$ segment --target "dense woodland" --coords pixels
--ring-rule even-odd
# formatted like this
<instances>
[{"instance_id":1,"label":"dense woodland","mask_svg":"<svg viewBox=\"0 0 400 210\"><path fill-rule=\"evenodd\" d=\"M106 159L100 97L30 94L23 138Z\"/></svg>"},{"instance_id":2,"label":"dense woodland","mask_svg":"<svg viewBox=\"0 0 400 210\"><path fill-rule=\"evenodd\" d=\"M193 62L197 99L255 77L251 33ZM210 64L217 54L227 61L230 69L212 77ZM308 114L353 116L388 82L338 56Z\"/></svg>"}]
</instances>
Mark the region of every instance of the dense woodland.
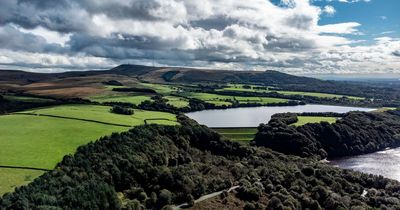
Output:
<instances>
[{"instance_id":1,"label":"dense woodland","mask_svg":"<svg viewBox=\"0 0 400 210\"><path fill-rule=\"evenodd\" d=\"M253 209L331 209L400 208L399 192L400 186L398 182L381 177L337 169L312 160L293 157L274 152L268 149L252 147L224 140L220 135L205 127L180 117L182 126L162 126L150 125L137 127L127 132L106 137L79 148L75 155L65 157L54 170L43 175L27 186L18 188L14 193L7 194L0 199L0 209L151 209L165 208L169 205L185 202L193 204L193 200L199 196L228 188L235 185L241 186L230 194L234 195L240 208ZM223 202L227 193L218 198Z\"/></svg>"},{"instance_id":2,"label":"dense woodland","mask_svg":"<svg viewBox=\"0 0 400 210\"><path fill-rule=\"evenodd\" d=\"M62 100L46 101L40 102L42 101L30 102L18 101L12 100L8 100L1 95L0 96L0 114L6 114L12 112L39 107L46 106L56 105L64 103L67 103L68 100ZM72 98L71 101L73 101Z\"/></svg>"},{"instance_id":3,"label":"dense woodland","mask_svg":"<svg viewBox=\"0 0 400 210\"><path fill-rule=\"evenodd\" d=\"M331 124L326 122L307 124L299 127L291 126L290 124L297 121L297 114L278 114L273 117L268 124L261 124L258 129L259 130L255 138L254 143L259 146L263 146L288 154L298 155L303 157L318 156L321 158L330 157L335 157L364 154L382 150L388 147L396 147L400 146L400 109L383 112L351 112L345 115L335 123Z\"/></svg>"}]
</instances>

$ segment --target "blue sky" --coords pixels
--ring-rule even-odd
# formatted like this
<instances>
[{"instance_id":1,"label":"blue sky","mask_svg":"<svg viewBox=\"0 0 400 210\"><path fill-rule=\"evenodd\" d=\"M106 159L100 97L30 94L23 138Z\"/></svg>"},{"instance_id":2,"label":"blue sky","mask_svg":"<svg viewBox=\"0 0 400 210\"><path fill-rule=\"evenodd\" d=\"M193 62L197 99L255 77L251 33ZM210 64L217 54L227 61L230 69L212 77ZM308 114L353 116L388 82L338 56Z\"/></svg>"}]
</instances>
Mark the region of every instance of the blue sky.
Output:
<instances>
[{"instance_id":1,"label":"blue sky","mask_svg":"<svg viewBox=\"0 0 400 210\"><path fill-rule=\"evenodd\" d=\"M328 5L333 6L336 11L334 15L322 15L319 24L331 24L339 22L357 22L361 24L359 31L365 35L361 35L351 36L352 38L357 39L367 40L366 44L370 44L375 38L383 36L395 37L399 37L400 33L400 0L380 0L362 1L351 3L347 3L336 1L320 1L315 1L312 3L322 8Z\"/></svg>"},{"instance_id":2,"label":"blue sky","mask_svg":"<svg viewBox=\"0 0 400 210\"><path fill-rule=\"evenodd\" d=\"M274 70L296 74L400 74L400 11L400 0L200 0L109 0L105 1L91 0L43 0L37 1L15 0L1 0L0 15L0 69L20 69L41 72L100 69L106 69L124 63L148 65L197 67L214 69L261 70Z\"/></svg>"},{"instance_id":3,"label":"blue sky","mask_svg":"<svg viewBox=\"0 0 400 210\"><path fill-rule=\"evenodd\" d=\"M323 9L325 6L332 6L336 12L333 14L324 14L320 16L319 25L333 24L343 22L356 22L362 24L358 28L360 33L355 35L341 35L353 39L364 40L366 41L358 44L362 45L367 45L373 43L375 38L384 36L393 37L400 37L400 0L354 0L356 1L348 0L311 0L310 3ZM281 0L272 0L273 3L280 6L284 6Z\"/></svg>"}]
</instances>

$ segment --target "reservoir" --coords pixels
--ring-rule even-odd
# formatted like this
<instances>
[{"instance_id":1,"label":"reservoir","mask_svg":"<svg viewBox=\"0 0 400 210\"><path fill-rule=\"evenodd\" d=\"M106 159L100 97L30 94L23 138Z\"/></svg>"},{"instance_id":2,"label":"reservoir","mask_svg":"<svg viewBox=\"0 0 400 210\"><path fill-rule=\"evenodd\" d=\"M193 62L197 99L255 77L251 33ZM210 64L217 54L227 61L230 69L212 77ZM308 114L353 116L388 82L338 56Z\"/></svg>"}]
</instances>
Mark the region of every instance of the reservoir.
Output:
<instances>
[{"instance_id":1,"label":"reservoir","mask_svg":"<svg viewBox=\"0 0 400 210\"><path fill-rule=\"evenodd\" d=\"M196 120L198 123L203 124L209 127L257 127L261 123L268 123L268 122L273 114L291 112L295 113L310 112L328 112L345 113L351 111L370 111L375 110L370 108L350 107L342 106L320 105L314 105L311 104L307 105L292 106L260 107L252 107L238 108L215 110L206 110L188 113L186 115L192 119Z\"/></svg>"},{"instance_id":2,"label":"reservoir","mask_svg":"<svg viewBox=\"0 0 400 210\"><path fill-rule=\"evenodd\" d=\"M342 168L346 169L350 169L361 172L385 176L383 177L394 179L400 181L400 148L395 148L368 154L356 156L346 157L334 160L330 160L329 164Z\"/></svg>"},{"instance_id":3,"label":"reservoir","mask_svg":"<svg viewBox=\"0 0 400 210\"><path fill-rule=\"evenodd\" d=\"M375 109L366 108L352 107L321 105L302 105L298 106L261 107L236 108L221 110L207 110L188 113L187 116L195 120L201 124L207 125L209 127L256 127L261 123L267 123L273 114L289 112L299 113L304 112L328 112L345 113L351 111L372 111ZM364 155L345 157L329 161L329 164L340 168L353 170L382 176L400 181L400 148L395 148Z\"/></svg>"}]
</instances>

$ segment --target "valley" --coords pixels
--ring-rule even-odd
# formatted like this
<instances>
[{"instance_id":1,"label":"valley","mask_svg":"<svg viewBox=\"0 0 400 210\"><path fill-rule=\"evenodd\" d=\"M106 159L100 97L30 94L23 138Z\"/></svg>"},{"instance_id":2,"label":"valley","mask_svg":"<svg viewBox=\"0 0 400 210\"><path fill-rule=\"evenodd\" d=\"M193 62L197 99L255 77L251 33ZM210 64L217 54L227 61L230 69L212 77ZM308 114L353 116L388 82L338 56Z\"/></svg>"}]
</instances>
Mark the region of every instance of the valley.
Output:
<instances>
[{"instance_id":1,"label":"valley","mask_svg":"<svg viewBox=\"0 0 400 210\"><path fill-rule=\"evenodd\" d=\"M0 205L14 205L13 199L18 200L31 193L49 193L62 203L68 198L60 195L64 176L71 187L83 181L86 191L95 190L99 193L107 193L108 205L121 205L126 208L131 205L140 205L157 209L166 205L182 203L238 185L228 196L233 202L238 202L243 207L259 199L261 205L268 205L268 200L272 199L271 194L257 188L256 180L260 179L265 181L264 185L282 186L291 193L283 195L282 200L287 196L299 200L282 180L276 183L276 178L264 179L265 173L252 162L247 162L242 155L246 153L265 158L263 165L274 166L273 173L284 172L287 176L300 168L306 168L310 165L324 171L334 170L340 178L345 176L342 171L321 164L313 158L324 157L314 149L298 147L296 149L309 151L306 156L262 141L264 133L260 133L264 127L258 128L260 124L267 126L281 113L297 113L296 119L283 119L290 129L300 129L306 126L323 124L336 125L348 112L384 113L396 109L398 97L394 92L389 97L363 92L353 91L354 95L345 95L342 86L356 90L363 88L353 84L337 83L287 75L276 72L224 72L217 74L207 70L176 69L123 65L107 71L74 72L50 74L40 74L0 71L0 113L1 148L8 148L0 152L0 192L3 196ZM166 173L183 173L184 183L169 175L167 181L181 187L176 188L162 180ZM229 161L239 160L247 167L232 173ZM307 203L293 201L292 205L320 206L325 204L318 201ZM194 210L211 201L219 203L219 198L209 198L195 205ZM304 82L318 84L318 90L305 88ZM255 177L242 181L247 172L240 170L253 171ZM92 200L81 208L90 208L99 204ZM379 151L384 145L376 145L367 152ZM136 189L146 195L146 199L137 198ZM165 193L172 196L168 201L159 200ZM143 173L148 173L159 178L151 181ZM299 155L304 159L299 162L289 155ZM103 144L113 144L111 140L119 141L120 145L107 146ZM39 201L34 198L28 198L30 205ZM152 184L147 186L141 184L159 182L159 188ZM115 113L111 110L117 107L123 113ZM129 177L131 185L120 176ZM51 183L45 190L42 182ZM368 187L360 182L356 188ZM86 150L91 151L83 156L79 155ZM223 167L219 172L211 167ZM320 185L331 189L329 183ZM291 165L287 170L282 168L287 164ZM102 183L94 188L93 182ZM45 203L52 205L50 197ZM101 144L104 150L96 149ZM353 177L362 176L354 172ZM159 198L149 199L155 194ZM135 151L143 154L137 157ZM273 187L271 192L280 189ZM243 154L235 153L239 149ZM186 191L190 196L182 195ZM387 91L384 86L380 91ZM309 172L302 172L306 177ZM391 141L390 146L397 145ZM204 124L211 129L198 124ZM270 162L267 157L273 157ZM206 169L206 164L212 168ZM76 196L81 195L75 191Z\"/></svg>"}]
</instances>

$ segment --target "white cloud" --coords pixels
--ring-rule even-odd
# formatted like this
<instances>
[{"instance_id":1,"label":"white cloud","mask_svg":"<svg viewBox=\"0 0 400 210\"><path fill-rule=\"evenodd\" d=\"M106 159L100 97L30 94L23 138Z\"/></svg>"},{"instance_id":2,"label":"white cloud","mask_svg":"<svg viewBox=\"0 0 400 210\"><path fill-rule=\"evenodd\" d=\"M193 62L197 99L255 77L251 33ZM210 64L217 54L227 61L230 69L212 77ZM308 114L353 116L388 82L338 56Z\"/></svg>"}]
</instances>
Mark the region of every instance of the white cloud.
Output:
<instances>
[{"instance_id":1,"label":"white cloud","mask_svg":"<svg viewBox=\"0 0 400 210\"><path fill-rule=\"evenodd\" d=\"M163 65L208 67L238 69L242 68L253 69L272 69L295 73L308 72L321 73L332 72L368 72L388 70L400 71L397 53L400 48L398 40L391 38L377 38L376 43L370 46L353 46L362 40L347 39L345 35L360 35L358 22L348 22L322 25L318 23L322 15L335 15L335 9L331 6L320 8L311 4L309 0L282 0L283 6L277 6L267 0L240 1L236 0L110 0L106 1L88 0L61 0L57 3L46 7L34 5L36 0L17 5L12 1L5 2L0 18L0 64L14 67L37 68L42 72L44 68L65 69L105 68L122 63L133 63L150 64L154 57L159 65ZM37 43L21 42L29 38ZM346 0L347 4L357 0ZM51 0L42 4L51 4Z\"/></svg>"},{"instance_id":2,"label":"white cloud","mask_svg":"<svg viewBox=\"0 0 400 210\"><path fill-rule=\"evenodd\" d=\"M341 34L354 34L358 32L357 27L361 26L360 25L359 23L355 22L348 22L348 23L330 24L328 25L318 26L318 29L320 33L324 33Z\"/></svg>"},{"instance_id":3,"label":"white cloud","mask_svg":"<svg viewBox=\"0 0 400 210\"><path fill-rule=\"evenodd\" d=\"M323 8L323 12L330 16L334 15L336 12L335 8L333 6L327 5Z\"/></svg>"},{"instance_id":4,"label":"white cloud","mask_svg":"<svg viewBox=\"0 0 400 210\"><path fill-rule=\"evenodd\" d=\"M16 28L22 32L26 33L30 33L37 36L43 37L48 43L52 43L59 44L63 46L65 45L67 41L69 41L71 34L62 34L56 31L51 31L40 26L33 29L25 29L21 27L16 26Z\"/></svg>"}]
</instances>

